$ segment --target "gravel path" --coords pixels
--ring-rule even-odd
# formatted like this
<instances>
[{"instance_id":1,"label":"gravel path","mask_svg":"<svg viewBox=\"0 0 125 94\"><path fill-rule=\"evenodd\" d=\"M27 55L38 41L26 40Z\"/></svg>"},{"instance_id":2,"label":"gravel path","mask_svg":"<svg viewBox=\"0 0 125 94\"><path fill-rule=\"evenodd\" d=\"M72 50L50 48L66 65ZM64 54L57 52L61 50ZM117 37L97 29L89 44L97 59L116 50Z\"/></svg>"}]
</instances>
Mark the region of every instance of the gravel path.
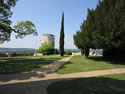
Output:
<instances>
[{"instance_id":1,"label":"gravel path","mask_svg":"<svg viewBox=\"0 0 125 94\"><path fill-rule=\"evenodd\" d=\"M58 69L65 63L71 59L72 57L73 56L68 56L70 57L67 57L63 59L56 61L50 64L46 65L41 68L35 69L33 71L20 73L12 74L0 74L0 85L5 84L16 83L25 82L34 81L47 78L48 73L49 74L52 74Z\"/></svg>"},{"instance_id":2,"label":"gravel path","mask_svg":"<svg viewBox=\"0 0 125 94\"><path fill-rule=\"evenodd\" d=\"M114 74L125 73L125 68L114 69L106 70L102 70L86 72L75 73L69 74L61 75L54 73L59 67L68 61L73 57L71 56L69 57L68 57L64 59L57 61L43 67L43 68L32 70L34 71L28 72L15 74L5 75L0 75L0 94L47 94L46 89L48 85L54 82L64 80L69 80L77 78L90 77L98 76L103 75Z\"/></svg>"}]
</instances>

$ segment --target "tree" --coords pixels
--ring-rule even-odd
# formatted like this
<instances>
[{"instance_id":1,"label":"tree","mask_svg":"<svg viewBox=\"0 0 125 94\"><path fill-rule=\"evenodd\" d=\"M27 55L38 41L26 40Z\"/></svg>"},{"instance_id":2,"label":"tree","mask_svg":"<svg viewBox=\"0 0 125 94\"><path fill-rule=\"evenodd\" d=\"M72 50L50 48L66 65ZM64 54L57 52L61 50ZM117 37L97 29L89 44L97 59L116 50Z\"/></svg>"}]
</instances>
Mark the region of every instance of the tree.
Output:
<instances>
[{"instance_id":1,"label":"tree","mask_svg":"<svg viewBox=\"0 0 125 94\"><path fill-rule=\"evenodd\" d=\"M24 36L34 34L32 35L37 35L36 28L35 30L35 25L30 21L24 21L26 22L22 21L20 22L18 22L18 24L14 26L15 32L17 33L16 38L23 38Z\"/></svg>"},{"instance_id":2,"label":"tree","mask_svg":"<svg viewBox=\"0 0 125 94\"><path fill-rule=\"evenodd\" d=\"M13 14L11 10L11 8L15 6L17 1L19 0L0 0L0 44L4 43L5 41L9 41L10 39L11 33L13 32L17 33L17 36L15 37L21 38L25 37L24 36L32 34L37 35L35 28L35 25L31 22L30 21L22 22L20 23L23 23L22 26L19 26L20 24L17 25L16 30L15 29L11 27L11 23L12 23L10 19L9 19L12 15ZM24 28L26 29L23 29Z\"/></svg>"},{"instance_id":3,"label":"tree","mask_svg":"<svg viewBox=\"0 0 125 94\"><path fill-rule=\"evenodd\" d=\"M90 42L87 30L87 22L85 21L83 21L83 23L80 27L81 31L77 31L76 35L74 35L74 43L80 50L81 48L81 52L83 56L84 55L84 53L87 58L88 56L89 51L88 53L89 49L89 48L91 44L91 42Z\"/></svg>"},{"instance_id":4,"label":"tree","mask_svg":"<svg viewBox=\"0 0 125 94\"><path fill-rule=\"evenodd\" d=\"M81 29L79 33L76 33L76 35L74 35L74 42L77 47L83 49L81 50L85 49L85 51L84 52L88 54L88 48L100 49L104 49L104 57L107 57L111 59L116 59L120 60L124 59L125 55L124 56L125 50L125 14L125 0L99 0L99 2L95 10L91 9L88 9L88 13L87 18L82 24L80 27L80 29Z\"/></svg>"},{"instance_id":5,"label":"tree","mask_svg":"<svg viewBox=\"0 0 125 94\"><path fill-rule=\"evenodd\" d=\"M85 45L86 47L85 43L86 39L85 40L86 36L82 35L82 32L81 31L77 31L76 33L77 34L73 36L74 38L74 43L80 50L81 48L81 54L84 55L85 53Z\"/></svg>"},{"instance_id":6,"label":"tree","mask_svg":"<svg viewBox=\"0 0 125 94\"><path fill-rule=\"evenodd\" d=\"M64 56L64 13L62 13L62 19L61 26L60 37L60 41L59 45L61 46L59 46L60 50L60 55L63 56Z\"/></svg>"},{"instance_id":7,"label":"tree","mask_svg":"<svg viewBox=\"0 0 125 94\"><path fill-rule=\"evenodd\" d=\"M5 41L9 41L10 39L11 32L13 31L12 27L10 26L12 22L11 22L9 18L10 18L12 14L11 9L13 7L17 4L15 3L19 0L0 0L0 43L3 43Z\"/></svg>"}]
</instances>

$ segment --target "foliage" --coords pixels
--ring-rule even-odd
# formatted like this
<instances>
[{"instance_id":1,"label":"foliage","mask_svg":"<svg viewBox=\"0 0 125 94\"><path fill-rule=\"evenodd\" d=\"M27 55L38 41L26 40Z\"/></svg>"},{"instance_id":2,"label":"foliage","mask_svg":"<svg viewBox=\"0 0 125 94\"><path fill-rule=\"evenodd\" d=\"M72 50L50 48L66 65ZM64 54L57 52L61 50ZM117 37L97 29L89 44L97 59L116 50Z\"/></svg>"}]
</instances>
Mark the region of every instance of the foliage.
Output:
<instances>
[{"instance_id":1,"label":"foliage","mask_svg":"<svg viewBox=\"0 0 125 94\"><path fill-rule=\"evenodd\" d=\"M125 32L125 0L99 0L99 2L96 8L97 9L88 9L88 14L87 18L82 24L80 27L80 31L75 34L77 35L74 35L74 43L77 47L81 49L85 52L85 49L91 48L98 49L104 49L108 50L110 49L115 49L114 52L113 58L117 58L119 55L116 54L121 52L118 51L123 51L124 48L125 50L125 36L124 38ZM120 54L121 58L120 59L124 58L124 55ZM111 60L112 58L112 57L110 58Z\"/></svg>"},{"instance_id":2,"label":"foliage","mask_svg":"<svg viewBox=\"0 0 125 94\"><path fill-rule=\"evenodd\" d=\"M22 21L21 22L17 22L19 23L13 27L15 28L17 34L16 37L17 38L23 38L24 36L34 34L32 35L37 35L36 28L35 30L35 25L30 21L24 21L26 22Z\"/></svg>"},{"instance_id":3,"label":"foliage","mask_svg":"<svg viewBox=\"0 0 125 94\"><path fill-rule=\"evenodd\" d=\"M45 55L55 54L54 53L55 50L51 44L43 43L45 44L41 44L43 45L38 49L37 48L37 53L43 53Z\"/></svg>"},{"instance_id":4,"label":"foliage","mask_svg":"<svg viewBox=\"0 0 125 94\"><path fill-rule=\"evenodd\" d=\"M62 19L61 26L60 39L59 45L60 53L61 56L64 56L64 13L62 13Z\"/></svg>"},{"instance_id":5,"label":"foliage","mask_svg":"<svg viewBox=\"0 0 125 94\"><path fill-rule=\"evenodd\" d=\"M90 45L90 42L88 34L86 30L85 31L86 26L85 22L86 24L85 20L84 23L81 27L81 30L83 31L77 31L76 35L74 35L74 43L80 50L81 48L82 55L84 55L85 53L85 56L89 56L87 55L86 54L87 54L86 51L87 53L86 49L89 49Z\"/></svg>"},{"instance_id":6,"label":"foliage","mask_svg":"<svg viewBox=\"0 0 125 94\"><path fill-rule=\"evenodd\" d=\"M108 60L112 61L112 62L117 64L118 63L123 63L124 65L125 57L124 59L125 49L117 49L111 48L113 49L105 49L103 52L103 57Z\"/></svg>"},{"instance_id":7,"label":"foliage","mask_svg":"<svg viewBox=\"0 0 125 94\"><path fill-rule=\"evenodd\" d=\"M11 17L12 13L11 8L15 6L17 1L18 0L0 0L0 43L3 43L5 41L9 41L10 39L11 32L13 31L13 30L10 25L11 25L12 22L11 22L9 18Z\"/></svg>"},{"instance_id":8,"label":"foliage","mask_svg":"<svg viewBox=\"0 0 125 94\"><path fill-rule=\"evenodd\" d=\"M0 0L0 44L4 43L5 41L9 41L10 39L11 33L13 32L17 34L16 37L21 38L22 38L27 35L34 34L32 35L37 35L35 28L35 26L31 21L19 22L15 27L15 29L11 27L11 23L12 23L10 19L13 13L12 14L11 8L15 6L17 1L19 0Z\"/></svg>"},{"instance_id":9,"label":"foliage","mask_svg":"<svg viewBox=\"0 0 125 94\"><path fill-rule=\"evenodd\" d=\"M67 51L66 50L66 55L72 55L72 52L74 51L69 51L71 50Z\"/></svg>"},{"instance_id":10,"label":"foliage","mask_svg":"<svg viewBox=\"0 0 125 94\"><path fill-rule=\"evenodd\" d=\"M54 52L54 54L59 54L59 53L58 49L55 49Z\"/></svg>"}]
</instances>

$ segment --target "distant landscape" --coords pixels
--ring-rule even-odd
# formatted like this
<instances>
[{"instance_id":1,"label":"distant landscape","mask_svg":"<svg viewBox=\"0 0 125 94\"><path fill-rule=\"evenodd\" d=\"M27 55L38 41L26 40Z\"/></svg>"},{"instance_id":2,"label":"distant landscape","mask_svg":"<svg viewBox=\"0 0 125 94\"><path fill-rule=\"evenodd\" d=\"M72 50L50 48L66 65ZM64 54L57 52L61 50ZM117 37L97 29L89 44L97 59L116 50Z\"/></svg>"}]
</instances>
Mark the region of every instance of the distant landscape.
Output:
<instances>
[{"instance_id":1,"label":"distant landscape","mask_svg":"<svg viewBox=\"0 0 125 94\"><path fill-rule=\"evenodd\" d=\"M8 53L12 53L16 52L18 54L31 53L35 53L35 50L37 49L29 48L0 48L0 52L1 54Z\"/></svg>"},{"instance_id":2,"label":"distant landscape","mask_svg":"<svg viewBox=\"0 0 125 94\"><path fill-rule=\"evenodd\" d=\"M15 53L19 54L23 54L30 53L35 53L36 49L32 48L0 48L0 54L11 53L17 52ZM97 54L102 54L103 50L101 49L93 50L95 49L90 49L90 52L96 51ZM65 49L65 51L71 51L80 52L82 50L78 49Z\"/></svg>"},{"instance_id":3,"label":"distant landscape","mask_svg":"<svg viewBox=\"0 0 125 94\"><path fill-rule=\"evenodd\" d=\"M36 53L35 52L36 49L30 48L0 48L0 53L4 54L5 53L14 53L15 52L19 54L30 53L28 52L32 53ZM71 51L80 52L80 49L65 49L65 51L69 51L70 50Z\"/></svg>"}]
</instances>

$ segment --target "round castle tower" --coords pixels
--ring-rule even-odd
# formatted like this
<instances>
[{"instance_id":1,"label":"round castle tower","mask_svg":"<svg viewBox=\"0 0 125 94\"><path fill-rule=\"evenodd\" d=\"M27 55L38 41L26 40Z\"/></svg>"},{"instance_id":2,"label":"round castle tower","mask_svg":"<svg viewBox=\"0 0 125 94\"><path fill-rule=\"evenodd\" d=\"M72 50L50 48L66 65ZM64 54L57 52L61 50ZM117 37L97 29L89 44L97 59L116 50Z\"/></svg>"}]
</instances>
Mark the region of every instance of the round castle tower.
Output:
<instances>
[{"instance_id":1,"label":"round castle tower","mask_svg":"<svg viewBox=\"0 0 125 94\"><path fill-rule=\"evenodd\" d=\"M51 44L55 49L55 36L51 34L42 34L42 37L41 44L46 43Z\"/></svg>"}]
</instances>

